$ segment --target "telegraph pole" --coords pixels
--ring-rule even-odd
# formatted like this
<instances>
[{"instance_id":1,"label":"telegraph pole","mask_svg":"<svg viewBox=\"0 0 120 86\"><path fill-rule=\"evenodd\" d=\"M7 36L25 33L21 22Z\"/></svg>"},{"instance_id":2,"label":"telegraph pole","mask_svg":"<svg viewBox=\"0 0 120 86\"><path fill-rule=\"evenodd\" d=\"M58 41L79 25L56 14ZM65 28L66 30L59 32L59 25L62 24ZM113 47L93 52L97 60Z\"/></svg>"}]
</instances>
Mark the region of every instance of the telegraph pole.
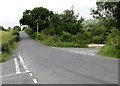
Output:
<instances>
[{"instance_id":1,"label":"telegraph pole","mask_svg":"<svg viewBox=\"0 0 120 86\"><path fill-rule=\"evenodd\" d=\"M38 34L38 22L37 24L37 36Z\"/></svg>"}]
</instances>

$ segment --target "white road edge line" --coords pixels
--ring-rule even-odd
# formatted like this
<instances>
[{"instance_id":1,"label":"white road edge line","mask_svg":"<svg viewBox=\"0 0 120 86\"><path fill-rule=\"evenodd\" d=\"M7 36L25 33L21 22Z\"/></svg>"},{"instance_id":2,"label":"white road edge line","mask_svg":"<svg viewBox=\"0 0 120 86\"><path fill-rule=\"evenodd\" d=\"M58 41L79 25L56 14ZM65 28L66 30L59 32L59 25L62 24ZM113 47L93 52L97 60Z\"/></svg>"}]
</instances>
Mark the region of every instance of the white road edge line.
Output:
<instances>
[{"instance_id":1,"label":"white road edge line","mask_svg":"<svg viewBox=\"0 0 120 86\"><path fill-rule=\"evenodd\" d=\"M20 74L21 73L20 70L17 60L17 58L14 58L15 67L16 71L16 74Z\"/></svg>"},{"instance_id":2,"label":"white road edge line","mask_svg":"<svg viewBox=\"0 0 120 86\"><path fill-rule=\"evenodd\" d=\"M39 82L35 79L33 79L33 82L36 84Z\"/></svg>"},{"instance_id":3,"label":"white road edge line","mask_svg":"<svg viewBox=\"0 0 120 86\"><path fill-rule=\"evenodd\" d=\"M25 70L26 72L30 72L30 70Z\"/></svg>"},{"instance_id":4,"label":"white road edge line","mask_svg":"<svg viewBox=\"0 0 120 86\"><path fill-rule=\"evenodd\" d=\"M31 73L28 74L31 76L33 76L33 74Z\"/></svg>"}]
</instances>

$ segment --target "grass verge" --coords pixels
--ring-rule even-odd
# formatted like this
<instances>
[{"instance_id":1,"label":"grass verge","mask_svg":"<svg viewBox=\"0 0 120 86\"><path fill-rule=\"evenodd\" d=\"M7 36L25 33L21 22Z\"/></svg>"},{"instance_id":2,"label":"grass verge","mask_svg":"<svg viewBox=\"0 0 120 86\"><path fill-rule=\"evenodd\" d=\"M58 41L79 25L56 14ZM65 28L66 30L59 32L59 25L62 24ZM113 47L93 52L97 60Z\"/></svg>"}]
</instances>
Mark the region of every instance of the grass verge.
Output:
<instances>
[{"instance_id":1,"label":"grass verge","mask_svg":"<svg viewBox=\"0 0 120 86\"><path fill-rule=\"evenodd\" d=\"M109 45L104 45L106 46L102 47L98 53L98 54L111 57L116 58L120 58L120 49L118 49Z\"/></svg>"},{"instance_id":2,"label":"grass verge","mask_svg":"<svg viewBox=\"0 0 120 86\"><path fill-rule=\"evenodd\" d=\"M12 51L16 48L17 45L17 42L15 42L9 47L9 51L8 52L2 52L0 56L2 56L0 57L0 62L4 62L4 61L7 61L9 59L9 56L11 55ZM3 57L1 58L1 57Z\"/></svg>"},{"instance_id":3,"label":"grass verge","mask_svg":"<svg viewBox=\"0 0 120 86\"><path fill-rule=\"evenodd\" d=\"M1 44L0 48L1 46L1 52L3 53L0 53L0 62L3 62L9 59L9 56L16 47L17 43L18 40L19 42L19 35L17 35L20 33L15 31L11 30L9 31L0 31L1 33L0 38L2 39L0 39L2 42L0 44ZM16 32L17 34L15 34Z\"/></svg>"}]
</instances>

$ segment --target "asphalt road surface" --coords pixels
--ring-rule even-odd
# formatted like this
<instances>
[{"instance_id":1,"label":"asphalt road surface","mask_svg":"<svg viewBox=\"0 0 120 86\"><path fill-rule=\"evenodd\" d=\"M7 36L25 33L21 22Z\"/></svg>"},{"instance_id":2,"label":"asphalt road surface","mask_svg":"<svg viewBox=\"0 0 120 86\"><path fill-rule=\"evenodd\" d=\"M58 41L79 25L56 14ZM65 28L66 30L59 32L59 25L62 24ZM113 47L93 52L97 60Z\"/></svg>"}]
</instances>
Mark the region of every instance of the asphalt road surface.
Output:
<instances>
[{"instance_id":1,"label":"asphalt road surface","mask_svg":"<svg viewBox=\"0 0 120 86\"><path fill-rule=\"evenodd\" d=\"M0 67L2 64L2 75L0 75L0 78L2 78L2 84L118 84L118 59L109 58L107 57L99 56L96 54L98 50L99 49L93 48L57 48L43 45L28 37L25 33L21 31L20 34L21 40L18 44L18 46L16 50L14 51L9 60L1 64L0 63Z\"/></svg>"}]
</instances>

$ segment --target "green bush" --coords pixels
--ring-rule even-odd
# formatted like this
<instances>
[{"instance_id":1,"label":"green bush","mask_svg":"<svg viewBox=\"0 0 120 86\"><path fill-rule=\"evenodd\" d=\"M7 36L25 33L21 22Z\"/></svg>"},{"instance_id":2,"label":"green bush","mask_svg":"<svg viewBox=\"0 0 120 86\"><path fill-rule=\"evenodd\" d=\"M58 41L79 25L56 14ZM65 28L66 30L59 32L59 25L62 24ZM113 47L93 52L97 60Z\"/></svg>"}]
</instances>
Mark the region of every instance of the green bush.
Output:
<instances>
[{"instance_id":1,"label":"green bush","mask_svg":"<svg viewBox=\"0 0 120 86\"><path fill-rule=\"evenodd\" d=\"M108 35L106 45L102 48L101 48L99 53L103 55L117 58L120 58L120 31L118 29L114 28L110 31L112 32Z\"/></svg>"},{"instance_id":2,"label":"green bush","mask_svg":"<svg viewBox=\"0 0 120 86\"><path fill-rule=\"evenodd\" d=\"M101 40L99 36L93 36L92 41L92 43L100 44L100 40Z\"/></svg>"},{"instance_id":3,"label":"green bush","mask_svg":"<svg viewBox=\"0 0 120 86\"><path fill-rule=\"evenodd\" d=\"M61 42L60 47L79 47L79 45L77 43L73 42Z\"/></svg>"},{"instance_id":4,"label":"green bush","mask_svg":"<svg viewBox=\"0 0 120 86\"><path fill-rule=\"evenodd\" d=\"M106 43L106 39L109 33L110 28L106 28L105 26L101 25L99 26L98 25L94 26L92 29L91 28L89 32L91 32L91 38L90 36L91 40L91 43L96 43L97 45L97 43L101 44Z\"/></svg>"},{"instance_id":5,"label":"green bush","mask_svg":"<svg viewBox=\"0 0 120 86\"><path fill-rule=\"evenodd\" d=\"M107 45L111 45L111 46L116 48L119 49L120 49L120 31L118 29L114 28L110 31L112 32L108 35L107 40Z\"/></svg>"},{"instance_id":6,"label":"green bush","mask_svg":"<svg viewBox=\"0 0 120 86\"><path fill-rule=\"evenodd\" d=\"M8 59L9 55L13 49L14 47L15 49L16 43L16 42L20 40L19 33L19 32L15 30L11 30L9 31L6 33L7 32L2 32L5 34L2 34L2 36L4 40L4 42L2 42L1 46L0 46L2 51L2 55L1 53L2 57L0 61L1 62L6 61Z\"/></svg>"},{"instance_id":7,"label":"green bush","mask_svg":"<svg viewBox=\"0 0 120 86\"><path fill-rule=\"evenodd\" d=\"M6 52L4 51L9 52L9 48L8 50L9 46L9 43L5 43L3 44L2 45L2 52Z\"/></svg>"},{"instance_id":8,"label":"green bush","mask_svg":"<svg viewBox=\"0 0 120 86\"><path fill-rule=\"evenodd\" d=\"M45 39L45 37L44 33L38 33L38 35L36 37L37 40L41 40L41 41Z\"/></svg>"},{"instance_id":9,"label":"green bush","mask_svg":"<svg viewBox=\"0 0 120 86\"><path fill-rule=\"evenodd\" d=\"M14 38L9 39L8 42L4 43L2 43L2 52L9 52L9 47L12 47L12 44L15 42L19 41L21 39L16 35L14 36L12 37Z\"/></svg>"},{"instance_id":10,"label":"green bush","mask_svg":"<svg viewBox=\"0 0 120 86\"><path fill-rule=\"evenodd\" d=\"M32 36L33 39L36 39L37 35L37 32L34 32Z\"/></svg>"},{"instance_id":11,"label":"green bush","mask_svg":"<svg viewBox=\"0 0 120 86\"><path fill-rule=\"evenodd\" d=\"M67 32L63 32L63 35L61 37L61 41L64 42L72 42L74 40L74 36Z\"/></svg>"},{"instance_id":12,"label":"green bush","mask_svg":"<svg viewBox=\"0 0 120 86\"><path fill-rule=\"evenodd\" d=\"M13 30L12 33L12 35L17 35L19 38L19 32L17 30Z\"/></svg>"},{"instance_id":13,"label":"green bush","mask_svg":"<svg viewBox=\"0 0 120 86\"><path fill-rule=\"evenodd\" d=\"M16 35L14 37L13 35L13 40L17 42L20 40L20 37Z\"/></svg>"},{"instance_id":14,"label":"green bush","mask_svg":"<svg viewBox=\"0 0 120 86\"><path fill-rule=\"evenodd\" d=\"M112 57L116 58L120 58L120 49L118 49L109 45L105 45L105 46L101 48L99 54Z\"/></svg>"},{"instance_id":15,"label":"green bush","mask_svg":"<svg viewBox=\"0 0 120 86\"><path fill-rule=\"evenodd\" d=\"M34 32L31 28L27 27L25 28L25 32L31 36L35 33Z\"/></svg>"},{"instance_id":16,"label":"green bush","mask_svg":"<svg viewBox=\"0 0 120 86\"><path fill-rule=\"evenodd\" d=\"M18 31L14 30L12 32L13 37L12 35L12 38L7 41L8 42L2 43L2 52L9 52L9 47L15 42L19 41L20 40L19 33Z\"/></svg>"},{"instance_id":17,"label":"green bush","mask_svg":"<svg viewBox=\"0 0 120 86\"><path fill-rule=\"evenodd\" d=\"M31 29L30 28L29 33L31 36L34 34L34 31Z\"/></svg>"},{"instance_id":18,"label":"green bush","mask_svg":"<svg viewBox=\"0 0 120 86\"><path fill-rule=\"evenodd\" d=\"M14 25L13 30L20 31L21 31L21 27L19 26L15 26Z\"/></svg>"}]
</instances>

